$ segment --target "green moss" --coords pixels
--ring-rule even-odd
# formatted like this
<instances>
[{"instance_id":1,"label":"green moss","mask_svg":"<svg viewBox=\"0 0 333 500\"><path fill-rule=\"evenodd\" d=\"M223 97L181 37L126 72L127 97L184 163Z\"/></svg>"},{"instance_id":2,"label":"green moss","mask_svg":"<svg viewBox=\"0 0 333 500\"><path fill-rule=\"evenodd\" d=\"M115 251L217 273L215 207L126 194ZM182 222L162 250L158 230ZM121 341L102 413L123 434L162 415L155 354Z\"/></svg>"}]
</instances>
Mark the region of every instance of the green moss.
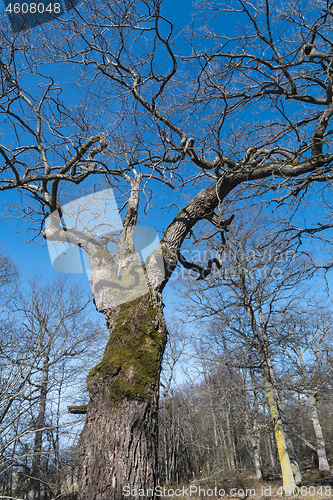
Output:
<instances>
[{"instance_id":1,"label":"green moss","mask_svg":"<svg viewBox=\"0 0 333 500\"><path fill-rule=\"evenodd\" d=\"M88 389L91 390L94 382L98 383L98 377L108 382L109 397L116 406L124 399L142 401L150 398L156 389L159 377L161 358L164 346L164 335L157 330L156 323L156 311L149 297L146 295L121 305L112 330L101 363L91 370L88 376Z\"/></svg>"},{"instance_id":2,"label":"green moss","mask_svg":"<svg viewBox=\"0 0 333 500\"><path fill-rule=\"evenodd\" d=\"M319 479L328 477L328 473L323 471L319 473L320 474L316 476L316 479Z\"/></svg>"}]
</instances>

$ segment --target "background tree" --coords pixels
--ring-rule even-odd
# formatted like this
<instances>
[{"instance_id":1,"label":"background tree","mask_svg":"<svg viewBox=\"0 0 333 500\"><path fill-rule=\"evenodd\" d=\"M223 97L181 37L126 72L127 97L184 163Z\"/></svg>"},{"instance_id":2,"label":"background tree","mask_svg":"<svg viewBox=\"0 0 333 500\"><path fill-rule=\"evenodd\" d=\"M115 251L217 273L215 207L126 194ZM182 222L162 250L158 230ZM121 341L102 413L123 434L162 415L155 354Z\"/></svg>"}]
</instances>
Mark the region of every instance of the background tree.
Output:
<instances>
[{"instance_id":1,"label":"background tree","mask_svg":"<svg viewBox=\"0 0 333 500\"><path fill-rule=\"evenodd\" d=\"M64 434L63 427L72 423L63 415L67 413L66 400L84 399L86 392L82 385L87 367L93 363L95 357L100 351L99 342L103 341L100 325L93 321L88 314L90 297L85 295L78 286L62 278L54 279L52 283L46 284L40 278L31 282L30 289L16 296L7 307L11 317L15 319L15 327L8 329L8 324L4 326L1 358L4 381L2 385L1 418L2 447L1 452L1 465L9 474L9 478L16 474L19 468L24 467L24 474L20 474L21 487L8 480L8 493L26 495L30 498L41 498L41 490L45 498L61 494L63 469L61 458L62 441Z\"/></svg>"},{"instance_id":2,"label":"background tree","mask_svg":"<svg viewBox=\"0 0 333 500\"><path fill-rule=\"evenodd\" d=\"M103 360L89 375L90 402L88 406L87 423L80 442L82 470L81 496L85 499L121 498L123 486L152 488L156 485L157 441L157 409L159 377L166 336L161 294L177 263L183 243L200 221L208 220L216 231L224 231L231 222L228 204L231 196L247 196L279 189L280 204L291 194L305 193L314 181L326 184L330 180L333 155L330 149L332 106L331 77L331 14L316 3L301 6L289 4L286 10L273 1L250 3L241 1L228 5L208 3L191 35L181 27L178 34L163 10L169 3L151 0L98 5L87 1L70 19L60 20L56 30L46 25L38 28L44 36L10 39L4 26L1 61L2 65L1 112L9 131L10 142L2 146L1 190L18 189L28 200L24 213L33 218L49 240L69 241L87 251L92 271L90 279L97 309L105 315L110 332L110 339ZM157 286L154 270L147 265L147 293L121 307L105 306L99 295L106 281L113 279L108 239L91 239L68 224L65 232L60 212L63 203L99 187L112 186L126 209L122 235L119 239L115 263L119 270L134 263L133 232L139 216L139 200L148 210L159 183L167 196L165 205L170 205L169 189L178 188L190 198L178 213L171 214L161 242L166 278ZM71 94L56 71L62 64L80 86L76 95ZM43 222L48 213L55 213L50 225L44 228ZM133 433L133 440L123 440L121 436ZM88 178L98 175L101 180L88 182Z\"/></svg>"},{"instance_id":3,"label":"background tree","mask_svg":"<svg viewBox=\"0 0 333 500\"><path fill-rule=\"evenodd\" d=\"M224 252L219 260L214 261L221 270L210 277L205 284L190 281L188 297L195 305L195 315L219 322L222 342L233 345L236 339L243 344L243 364L260 372L263 382L274 428L285 488L292 489L301 482L301 473L289 435L280 392L280 385L276 378L274 367L276 355L271 330L276 316L281 309L286 313L298 294L301 281L308 277L307 269L312 263L301 254L297 254L286 237L278 236L274 230L265 234L257 218L246 223L243 217L243 222L238 224L238 228L230 228L227 244L222 248ZM263 212L259 215L263 219Z\"/></svg>"},{"instance_id":4,"label":"background tree","mask_svg":"<svg viewBox=\"0 0 333 500\"><path fill-rule=\"evenodd\" d=\"M294 388L307 396L313 426L316 440L316 445L318 457L319 469L325 471L329 471L330 467L327 459L325 443L317 409L320 396L326 393L325 381L330 378L332 368L329 362L332 356L332 345L331 314L329 310L324 308L322 304L315 304L315 300L310 300L307 309L302 309L301 304L293 311L287 311L276 326L276 341L287 360L291 382Z\"/></svg>"},{"instance_id":5,"label":"background tree","mask_svg":"<svg viewBox=\"0 0 333 500\"><path fill-rule=\"evenodd\" d=\"M86 356L93 348L93 344L98 338L98 326L86 317L90 297L84 295L78 286L72 285L66 280L58 278L48 285L42 287L39 279L31 283L29 296L23 296L17 306L25 329L29 332L30 342L37 347L39 354L35 369L35 375L33 384L38 395L38 410L33 411L34 440L32 461L30 471L29 498L39 498L42 475L41 466L43 438L46 428L50 425L47 421L47 399L55 390L58 385L61 394L66 383L65 369L68 373L75 360L77 364L85 363ZM59 427L56 433L55 465L59 460ZM60 469L58 475L58 488L60 491Z\"/></svg>"}]
</instances>

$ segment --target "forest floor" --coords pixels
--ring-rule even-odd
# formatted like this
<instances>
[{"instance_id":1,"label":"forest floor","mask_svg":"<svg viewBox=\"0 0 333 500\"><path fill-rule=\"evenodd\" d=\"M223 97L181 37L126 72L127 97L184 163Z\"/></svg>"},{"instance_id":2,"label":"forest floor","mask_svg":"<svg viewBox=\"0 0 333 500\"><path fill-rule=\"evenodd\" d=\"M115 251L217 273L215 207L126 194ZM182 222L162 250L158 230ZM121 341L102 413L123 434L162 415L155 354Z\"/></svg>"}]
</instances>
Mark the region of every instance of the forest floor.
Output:
<instances>
[{"instance_id":1,"label":"forest floor","mask_svg":"<svg viewBox=\"0 0 333 500\"><path fill-rule=\"evenodd\" d=\"M288 500L333 500L333 473L321 472L317 469L308 467L302 471L303 482L301 487L297 487L293 492L285 492L282 487L282 476L275 476L269 472L263 475L263 479L257 480L255 476L241 472L233 477L224 477L220 475L216 478L204 478L193 481L189 484L176 486L172 485L161 487L161 500L177 499L182 500L188 499L197 500L207 499L220 500Z\"/></svg>"}]
</instances>

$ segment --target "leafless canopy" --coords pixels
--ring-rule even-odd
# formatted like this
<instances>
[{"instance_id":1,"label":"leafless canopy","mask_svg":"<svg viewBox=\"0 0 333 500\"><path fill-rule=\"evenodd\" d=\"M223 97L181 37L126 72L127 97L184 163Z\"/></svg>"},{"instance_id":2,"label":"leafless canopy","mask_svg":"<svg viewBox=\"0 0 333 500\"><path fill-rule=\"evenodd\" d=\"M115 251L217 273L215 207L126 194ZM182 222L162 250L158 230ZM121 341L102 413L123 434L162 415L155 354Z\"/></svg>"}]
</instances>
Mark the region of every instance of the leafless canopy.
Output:
<instances>
[{"instance_id":1,"label":"leafless canopy","mask_svg":"<svg viewBox=\"0 0 333 500\"><path fill-rule=\"evenodd\" d=\"M26 212L41 223L46 214L55 210L68 198L70 187L75 186L75 197L87 187L86 179L94 175L94 185L116 187L126 207L129 188L140 175L141 197L147 210L160 202L154 197L160 186L162 196L173 188L186 189L192 199L164 235L164 244L177 256L184 239L196 223L205 218L220 230L225 220L213 212L237 186L260 185L265 190L282 188L277 199L281 202L290 196L305 192L310 183L316 181L330 184L333 155L330 147L332 114L332 17L330 9L322 2L249 2L243 1L198 3L193 8L193 19L186 12L175 28L167 1L88 2L73 10L71 18L63 19L57 25L40 27L38 38L27 32L13 39L4 24L2 31L1 77L2 81L0 112L3 117L4 138L0 150L2 160L0 190L18 189L31 197ZM67 83L63 83L65 71L68 76Z\"/></svg>"}]
</instances>

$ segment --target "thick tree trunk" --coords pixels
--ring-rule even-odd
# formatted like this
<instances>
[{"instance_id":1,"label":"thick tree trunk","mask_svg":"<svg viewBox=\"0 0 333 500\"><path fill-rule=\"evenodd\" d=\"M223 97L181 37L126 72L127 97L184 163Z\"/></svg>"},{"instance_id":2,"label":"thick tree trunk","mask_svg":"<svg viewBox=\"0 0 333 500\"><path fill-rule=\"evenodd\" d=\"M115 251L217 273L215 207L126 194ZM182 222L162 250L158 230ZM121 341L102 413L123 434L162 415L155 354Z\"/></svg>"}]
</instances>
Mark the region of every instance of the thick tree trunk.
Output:
<instances>
[{"instance_id":1,"label":"thick tree trunk","mask_svg":"<svg viewBox=\"0 0 333 500\"><path fill-rule=\"evenodd\" d=\"M106 383L102 392L102 385L96 394L91 397L88 409L86 424L79 442L79 456L82 468L80 484L80 498L86 500L123 500L130 491L137 490L137 494L132 494L131 498L139 497L140 490L144 490L146 498L152 498L157 479L157 399L141 402L124 400L115 410L107 396L108 388ZM151 494L145 492L151 488Z\"/></svg>"},{"instance_id":2,"label":"thick tree trunk","mask_svg":"<svg viewBox=\"0 0 333 500\"><path fill-rule=\"evenodd\" d=\"M102 362L91 371L88 377L88 388L90 392L86 423L78 445L78 453L82 466L82 473L79 499L84 500L112 500L124 498L123 487L136 488L140 486L148 491L138 491L138 497L153 498L157 475L156 470L157 433L156 428L160 369L166 340L166 329L162 312L162 303L160 293L167 283L177 265L181 246L188 233L195 224L205 218L221 231L226 231L234 216L225 221L213 211L225 196L239 183L238 179L224 182L221 189L214 186L201 191L172 222L167 229L158 248L151 253L143 266L135 252L134 235L137 222L142 174L134 172L134 179L126 174L126 178L131 184L131 191L121 233L116 237L112 232L120 230L121 221L117 219L110 222L110 233L102 238L93 230L88 229L94 219L87 208L87 231L74 227L63 227L59 211L53 211L49 224L42 233L49 240L78 246L87 253L91 269L90 282L97 310L106 314L110 336ZM102 202L106 204L105 215L114 205L113 197L107 193L95 200L100 208ZM112 256L107 247L109 242L116 244L118 254ZM206 270L189 264L201 274Z\"/></svg>"},{"instance_id":3,"label":"thick tree trunk","mask_svg":"<svg viewBox=\"0 0 333 500\"><path fill-rule=\"evenodd\" d=\"M107 345L102 362L91 371L88 377L88 387L90 394L86 422L78 444L78 453L82 470L80 481L80 500L123 500L130 491L130 498L138 498L143 496L148 499L155 498L154 491L157 484L158 400L160 368L166 340L166 328L162 313L162 305L157 293L154 299L148 294L107 312L106 316L110 330L110 339Z\"/></svg>"},{"instance_id":4,"label":"thick tree trunk","mask_svg":"<svg viewBox=\"0 0 333 500\"><path fill-rule=\"evenodd\" d=\"M308 398L311 414L311 420L312 420L315 433L317 447L317 451L319 463L319 470L325 471L329 471L330 469L326 454L325 443L319 418L316 404L316 400L313 394L309 394Z\"/></svg>"}]
</instances>

